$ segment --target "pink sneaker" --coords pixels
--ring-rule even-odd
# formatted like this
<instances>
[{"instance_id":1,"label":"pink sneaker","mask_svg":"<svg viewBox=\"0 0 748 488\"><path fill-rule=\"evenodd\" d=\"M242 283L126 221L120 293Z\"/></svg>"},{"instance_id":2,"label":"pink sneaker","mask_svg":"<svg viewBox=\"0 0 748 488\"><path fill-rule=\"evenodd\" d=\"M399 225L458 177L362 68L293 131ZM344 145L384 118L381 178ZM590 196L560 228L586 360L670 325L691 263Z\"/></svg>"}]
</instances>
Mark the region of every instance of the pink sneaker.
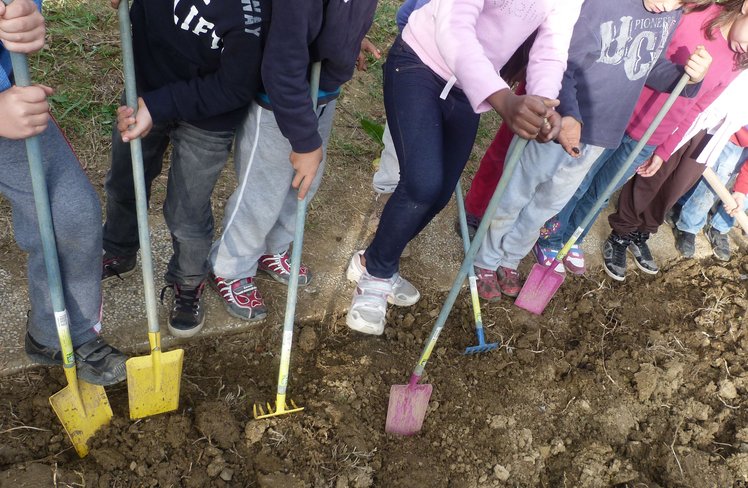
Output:
<instances>
[{"instance_id":1,"label":"pink sneaker","mask_svg":"<svg viewBox=\"0 0 748 488\"><path fill-rule=\"evenodd\" d=\"M542 248L537 241L532 250L537 262L543 266L548 267L553 263L559 251L559 250L543 247ZM560 273L564 273L565 269L563 263L560 262L555 266L554 271Z\"/></svg>"},{"instance_id":2,"label":"pink sneaker","mask_svg":"<svg viewBox=\"0 0 748 488\"><path fill-rule=\"evenodd\" d=\"M501 298L501 290L497 279L496 274L493 270L484 269L479 267L474 267L477 280L477 288L479 297L489 302L498 302Z\"/></svg>"},{"instance_id":3,"label":"pink sneaker","mask_svg":"<svg viewBox=\"0 0 748 488\"><path fill-rule=\"evenodd\" d=\"M258 261L258 270L266 273L279 282L288 285L290 278L290 257L287 250L282 253L271 255L262 255ZM298 286L307 286L311 281L312 276L307 266L301 264L299 272Z\"/></svg>"},{"instance_id":4,"label":"pink sneaker","mask_svg":"<svg viewBox=\"0 0 748 488\"><path fill-rule=\"evenodd\" d=\"M583 275L586 271L584 254L581 248L575 244L571 248L568 254L564 257L563 262L566 269L571 273L577 275Z\"/></svg>"},{"instance_id":5,"label":"pink sneaker","mask_svg":"<svg viewBox=\"0 0 748 488\"><path fill-rule=\"evenodd\" d=\"M522 288L522 283L519 272L516 270L500 266L496 273L498 283L502 293L510 297L517 297Z\"/></svg>"}]
</instances>

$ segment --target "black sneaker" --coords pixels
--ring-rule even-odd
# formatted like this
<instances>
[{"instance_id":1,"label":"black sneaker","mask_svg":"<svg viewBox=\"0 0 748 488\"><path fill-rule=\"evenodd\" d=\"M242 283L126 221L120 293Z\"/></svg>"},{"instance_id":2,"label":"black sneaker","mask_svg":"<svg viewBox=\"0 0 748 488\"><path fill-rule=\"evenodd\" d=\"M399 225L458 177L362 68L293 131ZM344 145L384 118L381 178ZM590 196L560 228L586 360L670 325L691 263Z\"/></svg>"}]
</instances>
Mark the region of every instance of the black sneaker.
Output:
<instances>
[{"instance_id":1,"label":"black sneaker","mask_svg":"<svg viewBox=\"0 0 748 488\"><path fill-rule=\"evenodd\" d=\"M78 376L82 380L94 385L107 386L116 384L126 379L126 364L127 356L107 343L102 337L98 336L93 339L77 347L74 351ZM38 342L27 332L25 338L25 351L28 357L36 363L50 365L62 365L62 354L60 349L44 346Z\"/></svg>"},{"instance_id":2,"label":"black sneaker","mask_svg":"<svg viewBox=\"0 0 748 488\"><path fill-rule=\"evenodd\" d=\"M638 268L644 272L653 275L658 273L659 269L649 248L647 242L650 236L649 232L643 232L637 231L631 234L631 242L629 245L629 250L635 258L635 262Z\"/></svg>"},{"instance_id":3,"label":"black sneaker","mask_svg":"<svg viewBox=\"0 0 748 488\"><path fill-rule=\"evenodd\" d=\"M680 217L681 210L681 206L676 203L665 215L665 223L669 225L671 228L675 229L678 221Z\"/></svg>"},{"instance_id":4,"label":"black sneaker","mask_svg":"<svg viewBox=\"0 0 748 488\"><path fill-rule=\"evenodd\" d=\"M172 288L174 292L171 311L170 310L168 321L168 329L173 336L183 338L188 338L197 334L201 329L204 323L205 316L204 311L201 305L201 299L205 285L204 280L200 285L195 288L190 288L175 284L168 285L163 288L161 294L161 301L163 302L164 294L167 288Z\"/></svg>"},{"instance_id":5,"label":"black sneaker","mask_svg":"<svg viewBox=\"0 0 748 488\"><path fill-rule=\"evenodd\" d=\"M478 228L481 222L481 217L466 212L466 217L468 232L468 236L471 242L474 238ZM462 238L461 225L460 220L458 215L455 221L454 227L455 231L460 238Z\"/></svg>"},{"instance_id":6,"label":"black sneaker","mask_svg":"<svg viewBox=\"0 0 748 488\"><path fill-rule=\"evenodd\" d=\"M132 273L135 269L137 257L136 255L130 256L116 256L105 251L102 262L102 282L104 282L115 277L122 279L126 276Z\"/></svg>"},{"instance_id":7,"label":"black sneaker","mask_svg":"<svg viewBox=\"0 0 748 488\"><path fill-rule=\"evenodd\" d=\"M713 227L709 226L706 231L705 234L712 247L713 254L718 259L722 261L729 261L731 256L731 252L728 234L722 234L717 231Z\"/></svg>"},{"instance_id":8,"label":"black sneaker","mask_svg":"<svg viewBox=\"0 0 748 488\"><path fill-rule=\"evenodd\" d=\"M688 258L692 258L695 253L695 241L696 235L688 232L682 231L676 227L673 230L675 237L675 246L682 256Z\"/></svg>"},{"instance_id":9,"label":"black sneaker","mask_svg":"<svg viewBox=\"0 0 748 488\"><path fill-rule=\"evenodd\" d=\"M626 268L626 251L632 241L628 236L622 237L612 232L603 245L603 265L606 272L613 279L619 281L624 281Z\"/></svg>"}]
</instances>

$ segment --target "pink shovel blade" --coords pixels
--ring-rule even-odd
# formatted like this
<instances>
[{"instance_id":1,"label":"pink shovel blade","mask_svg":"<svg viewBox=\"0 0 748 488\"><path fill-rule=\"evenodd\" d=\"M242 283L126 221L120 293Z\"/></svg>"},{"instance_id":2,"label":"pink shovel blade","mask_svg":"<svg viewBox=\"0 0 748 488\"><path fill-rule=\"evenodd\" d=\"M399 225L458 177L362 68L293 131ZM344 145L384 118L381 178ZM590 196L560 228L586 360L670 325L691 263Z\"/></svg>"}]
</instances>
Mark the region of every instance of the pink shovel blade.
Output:
<instances>
[{"instance_id":1,"label":"pink shovel blade","mask_svg":"<svg viewBox=\"0 0 748 488\"><path fill-rule=\"evenodd\" d=\"M525 282L523 287L515 301L515 305L537 315L543 314L542 313L556 292L564 281L566 275L553 270L558 263L554 260L552 264L547 267L540 264L534 264L530 273Z\"/></svg>"},{"instance_id":2,"label":"pink shovel blade","mask_svg":"<svg viewBox=\"0 0 748 488\"><path fill-rule=\"evenodd\" d=\"M390 393L385 430L388 434L389 433L407 436L415 434L421 430L427 409L429 400L432 393L432 384L410 384L408 385L392 385Z\"/></svg>"}]
</instances>

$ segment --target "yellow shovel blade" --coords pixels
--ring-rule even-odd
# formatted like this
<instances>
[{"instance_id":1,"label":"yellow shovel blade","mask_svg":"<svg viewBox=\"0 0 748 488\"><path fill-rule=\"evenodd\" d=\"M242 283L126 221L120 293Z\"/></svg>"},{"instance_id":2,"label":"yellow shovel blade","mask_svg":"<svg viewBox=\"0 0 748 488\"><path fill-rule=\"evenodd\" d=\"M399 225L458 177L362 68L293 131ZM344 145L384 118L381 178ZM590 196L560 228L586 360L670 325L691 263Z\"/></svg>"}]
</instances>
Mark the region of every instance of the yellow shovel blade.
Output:
<instances>
[{"instance_id":1,"label":"yellow shovel blade","mask_svg":"<svg viewBox=\"0 0 748 488\"><path fill-rule=\"evenodd\" d=\"M137 419L172 411L178 408L179 402L181 379L184 352L181 348L166 352L157 351L147 356L136 357L128 359L126 363L130 419Z\"/></svg>"},{"instance_id":2,"label":"yellow shovel blade","mask_svg":"<svg viewBox=\"0 0 748 488\"><path fill-rule=\"evenodd\" d=\"M90 384L81 380L77 381L78 389L70 384L50 397L50 404L63 425L77 452L80 457L85 457L89 451L87 444L88 440L102 427L108 425L113 415L104 387Z\"/></svg>"}]
</instances>

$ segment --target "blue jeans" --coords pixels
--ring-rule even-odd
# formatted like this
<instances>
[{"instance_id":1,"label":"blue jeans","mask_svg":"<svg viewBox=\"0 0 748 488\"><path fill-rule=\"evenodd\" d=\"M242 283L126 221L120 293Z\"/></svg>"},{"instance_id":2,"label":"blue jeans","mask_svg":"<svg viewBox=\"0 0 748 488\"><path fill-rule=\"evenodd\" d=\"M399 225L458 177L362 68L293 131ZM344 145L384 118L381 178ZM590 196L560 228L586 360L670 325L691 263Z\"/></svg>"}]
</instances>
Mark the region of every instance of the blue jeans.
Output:
<instances>
[{"instance_id":1,"label":"blue jeans","mask_svg":"<svg viewBox=\"0 0 748 488\"><path fill-rule=\"evenodd\" d=\"M723 206L719 204L718 210L711 218L711 226L721 234L725 234L729 232L734 225L735 221L734 217L732 217L725 211ZM745 198L742 211L748 210L748 198Z\"/></svg>"},{"instance_id":2,"label":"blue jeans","mask_svg":"<svg viewBox=\"0 0 748 488\"><path fill-rule=\"evenodd\" d=\"M172 147L170 167L163 212L167 226L171 234L174 253L169 261L165 278L167 283L175 283L187 287L197 287L208 275L207 259L212 244L214 232L214 219L211 206L211 194L222 169L227 161L233 143L234 131L217 132L204 130L184 122L175 122L167 124L155 124L151 131L142 141L142 145L147 196L150 201L152 181L161 173L165 151L171 142ZM112 141L112 164L105 181L105 189L107 197L106 216L103 233L104 251L117 255L136 255L139 246L134 187L129 143L123 143L115 125Z\"/></svg>"},{"instance_id":3,"label":"blue jeans","mask_svg":"<svg viewBox=\"0 0 748 488\"><path fill-rule=\"evenodd\" d=\"M400 256L407 243L419 233L449 201L470 154L478 127L479 115L473 111L467 98L460 89L453 87L444 101L439 97L446 82L427 67L399 36L389 52L384 68L384 99L388 122L400 166L400 181L384 208L377 232L365 255L367 271L375 277L389 278L398 271Z\"/></svg>"},{"instance_id":4,"label":"blue jeans","mask_svg":"<svg viewBox=\"0 0 748 488\"><path fill-rule=\"evenodd\" d=\"M44 169L53 222L65 304L69 317L73 346L77 347L95 337L100 329L101 309L101 208L98 196L81 167L79 161L57 125L51 121L48 128L39 135L41 145ZM28 323L28 333L42 345L60 348L47 277L24 141L0 138L0 193L11 202L14 237L17 244L27 255L28 294L31 304L31 313Z\"/></svg>"},{"instance_id":5,"label":"blue jeans","mask_svg":"<svg viewBox=\"0 0 748 488\"><path fill-rule=\"evenodd\" d=\"M716 194L703 178L680 200L681 206L680 215L676 225L679 230L693 234L697 234L706 224L710 211L717 199ZM732 142L728 142L713 168L712 168L722 182L726 184L732 175L739 169L740 164L748 155L748 151ZM734 223L734 219L728 215L720 205L719 210L712 220L712 226L721 233L729 232Z\"/></svg>"},{"instance_id":6,"label":"blue jeans","mask_svg":"<svg viewBox=\"0 0 748 488\"><path fill-rule=\"evenodd\" d=\"M565 244L595 205L597 200L622 166L638 143L628 135L624 135L622 142L617 149L607 149L598 159L589 171L572 198L558 214L545 223L542 237L538 242L544 247L559 249ZM642 150L617 184L615 190L620 189L635 173L637 168L649 158L657 147L653 145L645 145ZM608 205L610 194L596 213L590 224L578 238L577 243L581 243L600 213Z\"/></svg>"}]
</instances>

